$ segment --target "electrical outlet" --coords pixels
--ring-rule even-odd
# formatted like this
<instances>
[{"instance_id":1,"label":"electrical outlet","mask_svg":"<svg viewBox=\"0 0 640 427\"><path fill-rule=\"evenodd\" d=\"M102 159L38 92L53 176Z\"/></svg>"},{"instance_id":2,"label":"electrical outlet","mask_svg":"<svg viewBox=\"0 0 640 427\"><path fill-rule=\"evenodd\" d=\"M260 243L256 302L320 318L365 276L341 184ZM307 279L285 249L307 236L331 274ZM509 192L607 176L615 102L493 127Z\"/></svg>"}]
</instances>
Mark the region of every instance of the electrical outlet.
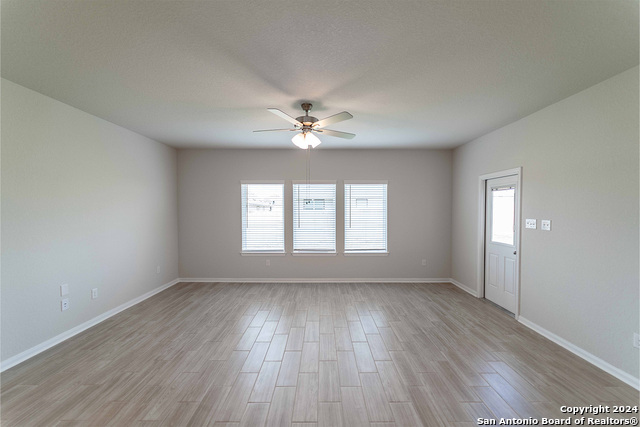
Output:
<instances>
[{"instance_id":1,"label":"electrical outlet","mask_svg":"<svg viewBox=\"0 0 640 427\"><path fill-rule=\"evenodd\" d=\"M93 288L91 291L91 299L97 299L98 297L98 288Z\"/></svg>"},{"instance_id":2,"label":"electrical outlet","mask_svg":"<svg viewBox=\"0 0 640 427\"><path fill-rule=\"evenodd\" d=\"M60 286L60 296L64 296L69 294L69 285L67 284L63 284L61 285Z\"/></svg>"},{"instance_id":3,"label":"electrical outlet","mask_svg":"<svg viewBox=\"0 0 640 427\"><path fill-rule=\"evenodd\" d=\"M640 334L636 333L634 333L633 338L633 346L636 348L640 348Z\"/></svg>"},{"instance_id":4,"label":"electrical outlet","mask_svg":"<svg viewBox=\"0 0 640 427\"><path fill-rule=\"evenodd\" d=\"M61 301L61 311L65 311L69 309L69 299L66 299L66 298Z\"/></svg>"},{"instance_id":5,"label":"electrical outlet","mask_svg":"<svg viewBox=\"0 0 640 427\"><path fill-rule=\"evenodd\" d=\"M551 231L551 220L541 220L541 230L546 231Z\"/></svg>"},{"instance_id":6,"label":"electrical outlet","mask_svg":"<svg viewBox=\"0 0 640 427\"><path fill-rule=\"evenodd\" d=\"M537 220L535 219L526 219L525 222L525 228L530 229L536 229L537 227Z\"/></svg>"},{"instance_id":7,"label":"electrical outlet","mask_svg":"<svg viewBox=\"0 0 640 427\"><path fill-rule=\"evenodd\" d=\"M427 260L426 259L422 259L421 265L424 266L428 265L427 264Z\"/></svg>"},{"instance_id":8,"label":"electrical outlet","mask_svg":"<svg viewBox=\"0 0 640 427\"><path fill-rule=\"evenodd\" d=\"M270 266L270 261L268 258L266 261L266 265L267 267Z\"/></svg>"},{"instance_id":9,"label":"electrical outlet","mask_svg":"<svg viewBox=\"0 0 640 427\"><path fill-rule=\"evenodd\" d=\"M160 274L161 269L160 265L157 265L156 269L156 273L159 274Z\"/></svg>"}]
</instances>

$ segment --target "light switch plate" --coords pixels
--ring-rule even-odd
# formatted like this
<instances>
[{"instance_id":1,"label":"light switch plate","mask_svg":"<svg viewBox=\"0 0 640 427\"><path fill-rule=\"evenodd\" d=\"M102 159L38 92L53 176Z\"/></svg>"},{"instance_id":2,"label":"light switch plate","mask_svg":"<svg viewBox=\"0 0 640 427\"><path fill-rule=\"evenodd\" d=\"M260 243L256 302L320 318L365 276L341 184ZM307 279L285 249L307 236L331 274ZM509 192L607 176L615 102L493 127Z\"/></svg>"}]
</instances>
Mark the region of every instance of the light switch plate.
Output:
<instances>
[{"instance_id":1,"label":"light switch plate","mask_svg":"<svg viewBox=\"0 0 640 427\"><path fill-rule=\"evenodd\" d=\"M526 219L525 222L525 228L530 229L536 229L537 227L537 220L535 219Z\"/></svg>"},{"instance_id":2,"label":"light switch plate","mask_svg":"<svg viewBox=\"0 0 640 427\"><path fill-rule=\"evenodd\" d=\"M67 284L63 284L61 285L60 286L60 296L64 296L69 294L69 285Z\"/></svg>"},{"instance_id":3,"label":"light switch plate","mask_svg":"<svg viewBox=\"0 0 640 427\"><path fill-rule=\"evenodd\" d=\"M541 220L541 230L547 231L551 231L551 220Z\"/></svg>"}]
</instances>

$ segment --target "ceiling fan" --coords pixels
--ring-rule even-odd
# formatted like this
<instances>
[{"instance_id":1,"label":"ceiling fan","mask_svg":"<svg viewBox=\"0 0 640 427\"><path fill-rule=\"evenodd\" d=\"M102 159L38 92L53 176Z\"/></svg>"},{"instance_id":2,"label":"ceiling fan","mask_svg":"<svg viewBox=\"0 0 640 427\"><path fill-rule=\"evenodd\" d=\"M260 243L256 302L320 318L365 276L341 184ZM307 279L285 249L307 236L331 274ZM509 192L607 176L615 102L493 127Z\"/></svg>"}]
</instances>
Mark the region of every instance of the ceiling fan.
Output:
<instances>
[{"instance_id":1,"label":"ceiling fan","mask_svg":"<svg viewBox=\"0 0 640 427\"><path fill-rule=\"evenodd\" d=\"M276 108L268 108L269 111L293 124L295 128L289 129L279 129L257 130L253 132L293 131L298 132L292 139L293 144L305 150L310 146L314 148L319 145L322 141L313 134L315 133L348 139L354 138L355 134L327 129L324 129L325 126L353 118L351 114L345 111L320 120L315 117L308 115L312 107L312 103L302 103L301 106L306 115L294 118Z\"/></svg>"}]
</instances>

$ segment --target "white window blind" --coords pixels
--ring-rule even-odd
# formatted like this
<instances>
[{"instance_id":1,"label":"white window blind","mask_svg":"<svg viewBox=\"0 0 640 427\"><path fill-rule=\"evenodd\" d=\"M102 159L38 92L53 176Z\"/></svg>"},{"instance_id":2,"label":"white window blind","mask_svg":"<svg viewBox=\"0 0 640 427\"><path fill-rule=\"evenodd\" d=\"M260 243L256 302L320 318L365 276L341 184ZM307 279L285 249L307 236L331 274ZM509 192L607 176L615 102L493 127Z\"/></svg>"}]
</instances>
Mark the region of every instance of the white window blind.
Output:
<instances>
[{"instance_id":1,"label":"white window blind","mask_svg":"<svg viewBox=\"0 0 640 427\"><path fill-rule=\"evenodd\" d=\"M336 183L293 183L293 250L300 252L335 252L336 248Z\"/></svg>"},{"instance_id":2,"label":"white window blind","mask_svg":"<svg viewBox=\"0 0 640 427\"><path fill-rule=\"evenodd\" d=\"M241 187L242 215L242 252L284 252L284 183L248 183L242 182Z\"/></svg>"},{"instance_id":3,"label":"white window blind","mask_svg":"<svg viewBox=\"0 0 640 427\"><path fill-rule=\"evenodd\" d=\"M345 183L345 252L387 252L387 183Z\"/></svg>"}]
</instances>

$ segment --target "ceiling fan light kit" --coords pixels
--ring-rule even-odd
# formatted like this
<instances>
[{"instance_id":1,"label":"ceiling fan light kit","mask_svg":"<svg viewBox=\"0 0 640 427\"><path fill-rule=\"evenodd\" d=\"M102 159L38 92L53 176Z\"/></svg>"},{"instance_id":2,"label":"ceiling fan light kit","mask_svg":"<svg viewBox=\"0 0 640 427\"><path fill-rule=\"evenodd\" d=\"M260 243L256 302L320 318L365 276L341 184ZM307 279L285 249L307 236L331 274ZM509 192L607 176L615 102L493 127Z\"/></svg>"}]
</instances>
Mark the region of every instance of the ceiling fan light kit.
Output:
<instances>
[{"instance_id":1,"label":"ceiling fan light kit","mask_svg":"<svg viewBox=\"0 0 640 427\"><path fill-rule=\"evenodd\" d=\"M302 149L307 149L310 145L312 149L313 148L317 147L322 141L318 138L311 132L305 132L307 133L302 132L297 134L292 138L292 142L297 146Z\"/></svg>"},{"instance_id":2,"label":"ceiling fan light kit","mask_svg":"<svg viewBox=\"0 0 640 427\"><path fill-rule=\"evenodd\" d=\"M308 115L312 107L312 103L302 103L301 106L306 115L294 118L276 108L267 109L274 114L286 120L294 125L294 129L278 129L258 130L253 132L282 131L300 131L292 139L293 144L303 149L316 147L322 142L314 133L314 132L347 139L355 138L355 134L325 129L323 128L328 125L350 119L354 116L345 111L320 120L315 117Z\"/></svg>"}]
</instances>

